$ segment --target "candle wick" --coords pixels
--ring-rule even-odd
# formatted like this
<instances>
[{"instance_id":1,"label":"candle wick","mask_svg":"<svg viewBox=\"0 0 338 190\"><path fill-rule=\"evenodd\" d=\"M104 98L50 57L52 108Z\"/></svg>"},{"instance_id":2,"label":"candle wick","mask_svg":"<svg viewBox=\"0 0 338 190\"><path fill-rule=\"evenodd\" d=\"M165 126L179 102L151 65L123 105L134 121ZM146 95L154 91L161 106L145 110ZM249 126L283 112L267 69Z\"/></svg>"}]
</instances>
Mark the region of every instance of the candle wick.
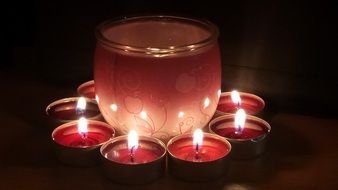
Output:
<instances>
[{"instance_id":1,"label":"candle wick","mask_svg":"<svg viewBox=\"0 0 338 190\"><path fill-rule=\"evenodd\" d=\"M243 129L240 125L236 130L235 133L235 134L240 135L242 133Z\"/></svg>"},{"instance_id":2,"label":"candle wick","mask_svg":"<svg viewBox=\"0 0 338 190\"><path fill-rule=\"evenodd\" d=\"M130 162L133 163L134 163L134 150L135 146L132 146L130 150Z\"/></svg>"},{"instance_id":3,"label":"candle wick","mask_svg":"<svg viewBox=\"0 0 338 190\"><path fill-rule=\"evenodd\" d=\"M81 116L84 115L84 110L82 109L76 109L76 114Z\"/></svg>"},{"instance_id":4,"label":"candle wick","mask_svg":"<svg viewBox=\"0 0 338 190\"><path fill-rule=\"evenodd\" d=\"M79 133L81 134L82 139L86 139L87 138L87 134L88 133L84 132Z\"/></svg>"},{"instance_id":5,"label":"candle wick","mask_svg":"<svg viewBox=\"0 0 338 190\"><path fill-rule=\"evenodd\" d=\"M200 158L199 153L199 144L197 143L195 147L195 159L198 160Z\"/></svg>"}]
</instances>

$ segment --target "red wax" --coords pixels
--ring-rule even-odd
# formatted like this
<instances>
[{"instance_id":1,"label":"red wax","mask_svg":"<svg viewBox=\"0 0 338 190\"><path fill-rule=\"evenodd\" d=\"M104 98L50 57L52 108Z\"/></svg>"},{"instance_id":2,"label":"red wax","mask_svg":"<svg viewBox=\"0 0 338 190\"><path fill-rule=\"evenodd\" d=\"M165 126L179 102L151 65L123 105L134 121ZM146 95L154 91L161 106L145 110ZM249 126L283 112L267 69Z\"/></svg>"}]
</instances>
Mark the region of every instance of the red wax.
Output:
<instances>
[{"instance_id":1,"label":"red wax","mask_svg":"<svg viewBox=\"0 0 338 190\"><path fill-rule=\"evenodd\" d=\"M234 122L234 118L232 117L228 117L230 118L223 119L213 123L210 129L217 134L223 137L230 139L248 140L257 138L269 132L269 128L265 126L266 125L259 120L256 120L251 118L247 118L246 121L244 128L240 131L239 130L235 128Z\"/></svg>"},{"instance_id":2,"label":"red wax","mask_svg":"<svg viewBox=\"0 0 338 190\"><path fill-rule=\"evenodd\" d=\"M99 115L100 111L96 103L88 101L86 103L86 108L84 111L80 112L76 109L78 98L70 98L69 101L62 101L64 100L57 101L51 104L47 108L47 114L52 117L61 120L75 120L80 118L81 117L91 118Z\"/></svg>"},{"instance_id":3,"label":"red wax","mask_svg":"<svg viewBox=\"0 0 338 190\"><path fill-rule=\"evenodd\" d=\"M124 164L137 164L148 163L158 159L163 155L165 151L164 147L163 147L156 143L151 141L145 140L139 140L139 144L138 148L134 150L132 155L132 157L130 151L128 149L127 142L127 138L113 142L105 147L102 151L102 155L108 159L112 161L113 161Z\"/></svg>"},{"instance_id":4,"label":"red wax","mask_svg":"<svg viewBox=\"0 0 338 190\"><path fill-rule=\"evenodd\" d=\"M53 140L59 144L63 145L64 146L78 148L84 148L101 144L107 141L112 138L115 134L115 132L113 128L112 128L108 125L102 122L92 121L88 121L88 131L89 132L84 135L79 134L78 131L78 122L75 122L67 123L55 129L52 135Z\"/></svg>"},{"instance_id":5,"label":"red wax","mask_svg":"<svg viewBox=\"0 0 338 190\"><path fill-rule=\"evenodd\" d=\"M171 142L168 146L168 151L175 157L179 159L188 161L197 162L206 162L216 160L221 158L227 155L230 151L230 146L224 141L223 140L212 137L207 136L205 135L203 139L203 144L199 147L198 156L196 156L196 149L194 145L193 147L193 138L191 135L186 137L186 135L181 138L179 138Z\"/></svg>"},{"instance_id":6,"label":"red wax","mask_svg":"<svg viewBox=\"0 0 338 190\"><path fill-rule=\"evenodd\" d=\"M244 109L248 114L253 114L257 113L263 109L265 105L264 101L262 99L255 95L247 93L239 92L241 99L241 101L240 108ZM226 113L234 113L238 110L238 105L234 103L233 102L231 98L231 92L226 92L221 95L217 108L217 110Z\"/></svg>"},{"instance_id":7,"label":"red wax","mask_svg":"<svg viewBox=\"0 0 338 190\"><path fill-rule=\"evenodd\" d=\"M95 92L94 81L92 80L87 82L86 82L80 85L77 90L79 95L86 97L86 98L95 99L96 94Z\"/></svg>"}]
</instances>

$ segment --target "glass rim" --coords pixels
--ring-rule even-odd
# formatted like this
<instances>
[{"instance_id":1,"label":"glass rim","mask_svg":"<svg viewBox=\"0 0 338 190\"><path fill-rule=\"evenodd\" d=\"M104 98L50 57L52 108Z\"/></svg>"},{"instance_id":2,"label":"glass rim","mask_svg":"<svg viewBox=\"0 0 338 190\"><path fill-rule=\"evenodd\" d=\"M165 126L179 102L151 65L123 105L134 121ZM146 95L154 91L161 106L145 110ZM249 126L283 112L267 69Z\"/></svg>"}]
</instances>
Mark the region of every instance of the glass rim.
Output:
<instances>
[{"instance_id":1,"label":"glass rim","mask_svg":"<svg viewBox=\"0 0 338 190\"><path fill-rule=\"evenodd\" d=\"M140 16L135 16L110 19L101 23L96 27L95 32L96 39L102 44L108 47L119 50L127 52L139 53L153 55L166 55L183 52L192 51L205 47L212 44L217 41L219 35L219 31L217 26L211 22L204 19L190 18L178 16L162 15L142 15ZM103 31L110 26L122 24L139 20L154 20L175 21L179 21L183 23L189 23L194 24L198 27L206 29L211 34L206 38L202 39L195 42L179 46L155 47L150 47L134 46L126 44L119 43L114 41L107 38L103 35Z\"/></svg>"}]
</instances>

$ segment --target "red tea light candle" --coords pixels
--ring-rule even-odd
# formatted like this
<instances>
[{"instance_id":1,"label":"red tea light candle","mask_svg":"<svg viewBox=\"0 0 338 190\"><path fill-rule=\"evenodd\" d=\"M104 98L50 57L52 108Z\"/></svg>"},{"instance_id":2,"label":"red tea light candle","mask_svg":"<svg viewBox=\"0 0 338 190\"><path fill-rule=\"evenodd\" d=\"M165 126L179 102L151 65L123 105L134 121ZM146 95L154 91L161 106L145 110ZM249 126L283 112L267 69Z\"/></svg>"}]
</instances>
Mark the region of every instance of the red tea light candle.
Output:
<instances>
[{"instance_id":1,"label":"red tea light candle","mask_svg":"<svg viewBox=\"0 0 338 190\"><path fill-rule=\"evenodd\" d=\"M101 118L101 114L98 106L96 101L87 98L81 97L69 97L71 98L66 98L58 100L54 102L47 106L46 110L46 114L55 120L61 122L67 122L76 120L80 118L81 117L85 117L89 119L96 120L100 119Z\"/></svg>"},{"instance_id":2,"label":"red tea light candle","mask_svg":"<svg viewBox=\"0 0 338 190\"><path fill-rule=\"evenodd\" d=\"M92 81L88 81L78 86L77 91L77 93L81 96L83 96L90 99L95 99L96 97L94 82L94 80L90 80Z\"/></svg>"},{"instance_id":3,"label":"red tea light candle","mask_svg":"<svg viewBox=\"0 0 338 190\"><path fill-rule=\"evenodd\" d=\"M236 113L237 110L241 108L245 110L248 114L255 114L259 112L265 107L265 103L263 99L253 94L235 91L221 93L219 101L217 108L216 113L218 116L223 115L227 113Z\"/></svg>"},{"instance_id":4,"label":"red tea light candle","mask_svg":"<svg viewBox=\"0 0 338 190\"><path fill-rule=\"evenodd\" d=\"M270 133L271 129L270 125L265 121L259 118L252 116L247 115L243 109L239 109L236 114L232 114L221 116L212 120L209 124L209 130L214 133L227 139L231 144L233 149L232 150L231 157L237 159L246 159L256 157L264 152L268 134Z\"/></svg>"},{"instance_id":5,"label":"red tea light candle","mask_svg":"<svg viewBox=\"0 0 338 190\"><path fill-rule=\"evenodd\" d=\"M159 178L164 174L165 168L165 162L166 148L162 141L155 138L142 136L138 136L136 132L133 130L129 132L128 136L120 136L113 139L104 144L101 148L102 166L103 170L107 177L115 182L125 184L143 184L148 183L155 180Z\"/></svg>"},{"instance_id":6,"label":"red tea light candle","mask_svg":"<svg viewBox=\"0 0 338 190\"><path fill-rule=\"evenodd\" d=\"M54 130L52 134L52 138L56 148L58 158L65 163L73 165L82 166L89 166L97 164L99 160L99 149L101 145L109 140L115 136L115 130L109 125L103 122L92 120L87 120L83 117L77 121L69 122L62 125L58 127Z\"/></svg>"},{"instance_id":7,"label":"red tea light candle","mask_svg":"<svg viewBox=\"0 0 338 190\"><path fill-rule=\"evenodd\" d=\"M183 134L175 137L170 140L167 145L168 153L168 168L170 173L174 176L181 179L189 181L208 181L216 179L224 175L227 170L227 155L230 153L231 147L230 143L225 139L214 134L207 133L203 133L200 129L196 129L194 134Z\"/></svg>"}]
</instances>

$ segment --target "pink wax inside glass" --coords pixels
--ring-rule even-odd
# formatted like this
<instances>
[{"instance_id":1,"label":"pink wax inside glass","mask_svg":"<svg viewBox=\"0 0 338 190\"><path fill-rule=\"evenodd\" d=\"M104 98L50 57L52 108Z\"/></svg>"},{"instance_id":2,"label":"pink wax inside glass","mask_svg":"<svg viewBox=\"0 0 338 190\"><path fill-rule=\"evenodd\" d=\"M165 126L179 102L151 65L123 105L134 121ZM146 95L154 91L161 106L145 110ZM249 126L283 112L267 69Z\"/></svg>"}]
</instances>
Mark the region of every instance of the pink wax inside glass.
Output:
<instances>
[{"instance_id":1,"label":"pink wax inside glass","mask_svg":"<svg viewBox=\"0 0 338 190\"><path fill-rule=\"evenodd\" d=\"M260 111L264 108L264 102L259 98L251 94L245 93L240 93L241 101L240 107L246 111L246 113L250 114L254 114L259 112ZM225 94L221 96L217 107L217 110L225 113L234 113L237 111L238 107L238 105L233 102L231 98L231 93L223 93Z\"/></svg>"},{"instance_id":2,"label":"pink wax inside glass","mask_svg":"<svg viewBox=\"0 0 338 190\"><path fill-rule=\"evenodd\" d=\"M229 139L233 139L248 140L257 138L269 132L269 129L262 123L258 120L247 118L245 124L244 128L241 130L235 128L234 122L234 118L227 118L214 123L211 127L211 130L215 132L217 134L221 136Z\"/></svg>"},{"instance_id":3,"label":"pink wax inside glass","mask_svg":"<svg viewBox=\"0 0 338 190\"><path fill-rule=\"evenodd\" d=\"M99 115L100 111L97 105L97 104L90 102L87 101L86 109L82 112L79 112L76 107L77 107L77 103L78 99L73 99L73 100L61 102L55 104L49 107L47 110L48 115L54 118L61 120L75 120L80 118L81 117L91 118Z\"/></svg>"},{"instance_id":4,"label":"pink wax inside glass","mask_svg":"<svg viewBox=\"0 0 338 190\"><path fill-rule=\"evenodd\" d=\"M196 157L196 149L194 145L193 147L193 137L191 136L188 136L177 139L168 145L168 151L175 157L179 159L188 161L197 162L206 162L216 160L221 158L225 156L230 152L230 148L228 144L223 141L219 139L213 138L208 136L204 136L203 140L203 144L199 147L198 151L198 155Z\"/></svg>"},{"instance_id":5,"label":"pink wax inside glass","mask_svg":"<svg viewBox=\"0 0 338 190\"><path fill-rule=\"evenodd\" d=\"M165 153L165 149L163 147L156 143L148 140L144 140L140 139L138 148L134 150L132 156L127 144L127 139L117 141L113 142L105 147L102 151L102 155L106 158L112 161L124 164L137 164L148 163L154 161L158 159Z\"/></svg>"},{"instance_id":6,"label":"pink wax inside glass","mask_svg":"<svg viewBox=\"0 0 338 190\"><path fill-rule=\"evenodd\" d=\"M74 124L68 126L57 128L54 131L52 136L54 141L64 146L78 148L84 148L98 145L103 143L107 141L113 137L115 133L114 129L112 128L107 125L103 125L98 123L88 123L88 132L85 134L80 134L78 131L78 127L77 122L73 122Z\"/></svg>"},{"instance_id":7,"label":"pink wax inside glass","mask_svg":"<svg viewBox=\"0 0 338 190\"><path fill-rule=\"evenodd\" d=\"M85 83L84 83L78 87L78 93L82 96L87 97L85 98L95 99L96 94L95 92L94 81L89 81Z\"/></svg>"}]
</instances>

